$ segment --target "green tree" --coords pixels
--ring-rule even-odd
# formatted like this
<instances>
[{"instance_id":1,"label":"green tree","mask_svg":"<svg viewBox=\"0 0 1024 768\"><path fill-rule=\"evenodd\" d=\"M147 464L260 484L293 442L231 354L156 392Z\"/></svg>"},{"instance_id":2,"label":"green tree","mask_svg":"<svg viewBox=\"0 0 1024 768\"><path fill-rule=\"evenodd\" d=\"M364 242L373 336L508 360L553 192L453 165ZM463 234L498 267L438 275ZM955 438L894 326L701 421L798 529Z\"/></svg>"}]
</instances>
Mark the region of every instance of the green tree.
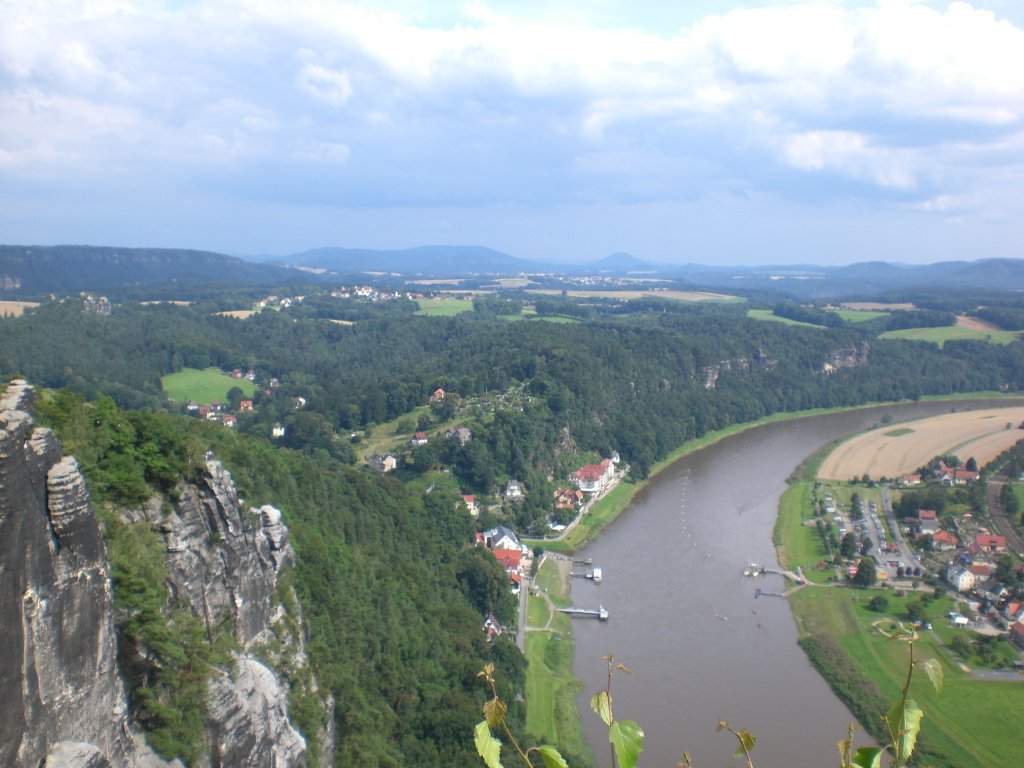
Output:
<instances>
[{"instance_id":1,"label":"green tree","mask_svg":"<svg viewBox=\"0 0 1024 768\"><path fill-rule=\"evenodd\" d=\"M874 559L870 557L863 557L859 562L857 569L853 578L853 583L863 588L873 586L877 579L877 567Z\"/></svg>"}]
</instances>

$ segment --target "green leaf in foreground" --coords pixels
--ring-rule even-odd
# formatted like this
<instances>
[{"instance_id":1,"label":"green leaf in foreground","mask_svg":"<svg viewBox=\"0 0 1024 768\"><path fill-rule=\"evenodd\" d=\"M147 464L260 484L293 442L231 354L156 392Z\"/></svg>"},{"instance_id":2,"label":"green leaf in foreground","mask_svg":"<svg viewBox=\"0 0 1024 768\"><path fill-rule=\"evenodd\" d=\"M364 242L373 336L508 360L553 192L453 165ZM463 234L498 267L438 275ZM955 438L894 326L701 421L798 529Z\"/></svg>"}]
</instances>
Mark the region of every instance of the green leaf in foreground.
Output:
<instances>
[{"instance_id":1,"label":"green leaf in foreground","mask_svg":"<svg viewBox=\"0 0 1024 768\"><path fill-rule=\"evenodd\" d=\"M920 662L924 669L937 693L941 693L943 678L943 670L940 662L936 659L932 658Z\"/></svg>"},{"instance_id":2,"label":"green leaf in foreground","mask_svg":"<svg viewBox=\"0 0 1024 768\"><path fill-rule=\"evenodd\" d=\"M488 768L503 768L500 759L500 742L491 735L486 719L477 724L475 728L475 743L478 753L484 761Z\"/></svg>"},{"instance_id":3,"label":"green leaf in foreground","mask_svg":"<svg viewBox=\"0 0 1024 768\"><path fill-rule=\"evenodd\" d=\"M600 691L591 698L591 709L602 719L606 726L610 726L612 723L611 698L606 691Z\"/></svg>"},{"instance_id":4,"label":"green leaf in foreground","mask_svg":"<svg viewBox=\"0 0 1024 768\"><path fill-rule=\"evenodd\" d=\"M643 748L642 744L644 733L638 724L633 721L614 721L609 728L609 741L613 745L620 768L635 768L639 755Z\"/></svg>"},{"instance_id":5,"label":"green leaf in foreground","mask_svg":"<svg viewBox=\"0 0 1024 768\"><path fill-rule=\"evenodd\" d=\"M485 715L487 726L493 727L501 723L506 713L507 709L506 705L498 697L487 701L483 706L483 714Z\"/></svg>"},{"instance_id":6,"label":"green leaf in foreground","mask_svg":"<svg viewBox=\"0 0 1024 768\"><path fill-rule=\"evenodd\" d=\"M881 748L873 747L863 747L858 749L852 760L852 765L862 768L881 768L881 762L883 751Z\"/></svg>"},{"instance_id":7,"label":"green leaf in foreground","mask_svg":"<svg viewBox=\"0 0 1024 768\"><path fill-rule=\"evenodd\" d=\"M536 749L541 755L544 761L545 768L569 768L566 762L562 757L558 750L550 746L541 746Z\"/></svg>"},{"instance_id":8,"label":"green leaf in foreground","mask_svg":"<svg viewBox=\"0 0 1024 768\"><path fill-rule=\"evenodd\" d=\"M914 750L923 712L913 699L908 698L902 708L899 702L891 708L886 717L886 721L893 739L893 744L896 750L896 764L900 766L905 764Z\"/></svg>"},{"instance_id":9,"label":"green leaf in foreground","mask_svg":"<svg viewBox=\"0 0 1024 768\"><path fill-rule=\"evenodd\" d=\"M744 757L753 749L756 744L756 738L752 733L746 730L740 730L736 735L739 742L737 749L734 756L737 758Z\"/></svg>"}]
</instances>

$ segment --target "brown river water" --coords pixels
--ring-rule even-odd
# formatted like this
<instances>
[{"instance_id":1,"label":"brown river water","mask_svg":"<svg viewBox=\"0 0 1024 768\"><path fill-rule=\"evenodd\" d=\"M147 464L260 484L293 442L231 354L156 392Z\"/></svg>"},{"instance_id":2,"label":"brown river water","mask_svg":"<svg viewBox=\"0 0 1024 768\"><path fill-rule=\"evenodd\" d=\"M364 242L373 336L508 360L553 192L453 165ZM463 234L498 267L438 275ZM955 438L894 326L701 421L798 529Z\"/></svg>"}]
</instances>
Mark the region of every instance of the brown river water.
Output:
<instances>
[{"instance_id":1,"label":"brown river water","mask_svg":"<svg viewBox=\"0 0 1024 768\"><path fill-rule=\"evenodd\" d=\"M777 597L755 597L755 590L782 592L782 576L743 577L743 568L751 561L774 568L776 559L771 537L778 503L788 477L802 460L833 439L879 423L885 414L899 420L1008 403L1006 401L935 402L876 407L769 424L735 435L679 460L652 480L617 520L577 557L591 557L604 576L600 585L577 578L572 583L573 605L584 608L606 607L610 620L574 619L575 674L585 684L579 702L584 729L599 766L611 765L606 729L589 707L590 696L606 684L606 667L601 657L613 652L634 674L615 676L612 690L616 718L637 721L646 733L640 767L675 767L686 750L698 768L737 764L734 737L715 731L719 719L749 730L758 738L753 755L756 767L838 765L837 743L853 718L813 668L797 644L797 630L787 601ZM858 727L858 743L870 743Z\"/></svg>"}]
</instances>

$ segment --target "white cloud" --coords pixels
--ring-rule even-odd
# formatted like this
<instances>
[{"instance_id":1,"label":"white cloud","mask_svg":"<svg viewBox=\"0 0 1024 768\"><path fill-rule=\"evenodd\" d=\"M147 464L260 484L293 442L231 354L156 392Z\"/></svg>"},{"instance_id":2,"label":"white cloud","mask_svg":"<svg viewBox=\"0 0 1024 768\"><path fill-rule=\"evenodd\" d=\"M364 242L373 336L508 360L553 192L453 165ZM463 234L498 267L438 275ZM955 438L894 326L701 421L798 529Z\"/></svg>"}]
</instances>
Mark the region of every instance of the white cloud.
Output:
<instances>
[{"instance_id":1,"label":"white cloud","mask_svg":"<svg viewBox=\"0 0 1024 768\"><path fill-rule=\"evenodd\" d=\"M332 70L318 65L306 63L296 76L296 82L303 91L314 98L335 107L340 107L344 106L353 93L348 72L344 69Z\"/></svg>"},{"instance_id":2,"label":"white cloud","mask_svg":"<svg viewBox=\"0 0 1024 768\"><path fill-rule=\"evenodd\" d=\"M1024 147L1024 30L977 4L901 0L714 3L722 12L673 29L609 23L609 16L595 17L590 5L527 17L514 5L480 2L455 10L445 19L423 4L313 0L292 5L264 0L198 0L191 2L0 0L0 169L49 178L54 168L85 177L105 168L131 168L150 180L169 168L198 186L207 182L206 164L235 169L251 182L255 169L316 162L343 164L353 192L372 188L380 205L389 197L428 200L615 200L619 195L671 199L733 184L786 197L793 177L816 180L839 196L920 197L919 210L969 196L998 182L1007 200L1023 199ZM281 190L316 186L312 181L280 185Z\"/></svg>"}]
</instances>

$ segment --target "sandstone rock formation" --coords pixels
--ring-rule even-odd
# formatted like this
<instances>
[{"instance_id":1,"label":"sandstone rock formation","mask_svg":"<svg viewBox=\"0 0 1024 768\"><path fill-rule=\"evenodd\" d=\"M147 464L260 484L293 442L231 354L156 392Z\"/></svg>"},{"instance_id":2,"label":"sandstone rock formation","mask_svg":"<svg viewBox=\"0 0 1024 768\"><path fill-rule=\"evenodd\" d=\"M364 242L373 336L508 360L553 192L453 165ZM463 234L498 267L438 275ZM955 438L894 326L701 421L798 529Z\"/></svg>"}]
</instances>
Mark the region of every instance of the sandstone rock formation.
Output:
<instances>
[{"instance_id":1,"label":"sandstone rock formation","mask_svg":"<svg viewBox=\"0 0 1024 768\"><path fill-rule=\"evenodd\" d=\"M34 392L24 381L14 381L0 400L0 649L0 701L0 764L7 766L70 765L131 766L135 758L128 730L124 693L117 671L116 638L112 620L112 596L106 552L82 477L73 458L61 458L61 448L49 430L34 426Z\"/></svg>"},{"instance_id":2,"label":"sandstone rock formation","mask_svg":"<svg viewBox=\"0 0 1024 768\"><path fill-rule=\"evenodd\" d=\"M60 768L155 768L165 765L130 728L125 692L118 673L113 601L107 553L84 481L73 458L62 457L61 447L49 430L34 425L34 392L25 382L15 381L0 399L0 649L0 765ZM279 768L306 765L306 742L289 721L286 707L288 685L252 653L269 643L276 650L261 655L298 670L307 664L297 617L290 617L291 634L274 626L285 619L283 607L272 600L282 568L294 565L294 555L279 510L267 505L250 514L243 510L228 472L216 461L209 461L206 475L194 485L182 485L173 506L162 498L126 515L131 523L157 526L164 536L169 601L185 603L208 625L230 620L239 648L232 671L215 670L211 677L206 729L210 757L202 765ZM332 731L320 734L325 764L330 762Z\"/></svg>"}]
</instances>

